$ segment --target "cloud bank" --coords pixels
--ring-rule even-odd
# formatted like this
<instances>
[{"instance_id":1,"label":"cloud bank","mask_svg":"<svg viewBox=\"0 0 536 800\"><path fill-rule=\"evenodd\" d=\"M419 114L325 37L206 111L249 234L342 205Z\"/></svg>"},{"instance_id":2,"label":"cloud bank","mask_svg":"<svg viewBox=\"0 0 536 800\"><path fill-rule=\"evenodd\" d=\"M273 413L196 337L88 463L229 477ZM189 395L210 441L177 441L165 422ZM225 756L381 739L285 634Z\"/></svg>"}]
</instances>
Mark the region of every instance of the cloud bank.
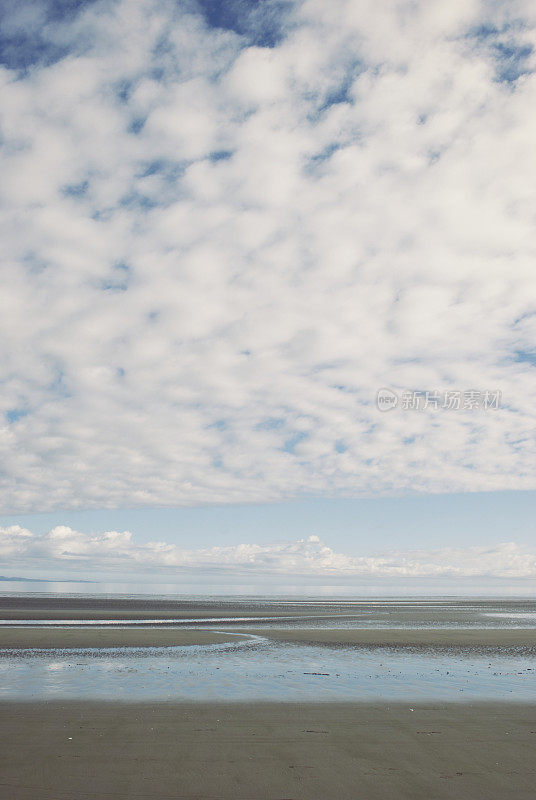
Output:
<instances>
[{"instance_id":1,"label":"cloud bank","mask_svg":"<svg viewBox=\"0 0 536 800\"><path fill-rule=\"evenodd\" d=\"M121 570L122 574L143 573L158 570L162 578L178 571L216 570L220 572L240 575L255 574L272 575L373 578L489 577L515 579L536 577L536 554L513 543L505 543L490 547L447 548L436 550L393 551L373 556L355 557L335 552L314 535L303 539L263 544L243 544L194 550L186 550L165 542L136 543L129 532L108 531L100 534L85 534L64 526L57 526L44 535L36 535L18 525L0 529L0 555L4 570L22 564L25 568L57 570L68 575L70 571L87 570L87 577L92 578L97 573Z\"/></svg>"},{"instance_id":2,"label":"cloud bank","mask_svg":"<svg viewBox=\"0 0 536 800\"><path fill-rule=\"evenodd\" d=\"M310 495L346 496L536 488L535 408L536 319L534 259L536 98L534 4L524 0L391 2L345 0L214 4L189 0L103 0L69 5L25 0L7 3L0 25L0 258L0 511L6 513L69 508L260 502ZM502 408L492 411L377 412L373 399L381 386L396 390L502 390Z\"/></svg>"}]
</instances>

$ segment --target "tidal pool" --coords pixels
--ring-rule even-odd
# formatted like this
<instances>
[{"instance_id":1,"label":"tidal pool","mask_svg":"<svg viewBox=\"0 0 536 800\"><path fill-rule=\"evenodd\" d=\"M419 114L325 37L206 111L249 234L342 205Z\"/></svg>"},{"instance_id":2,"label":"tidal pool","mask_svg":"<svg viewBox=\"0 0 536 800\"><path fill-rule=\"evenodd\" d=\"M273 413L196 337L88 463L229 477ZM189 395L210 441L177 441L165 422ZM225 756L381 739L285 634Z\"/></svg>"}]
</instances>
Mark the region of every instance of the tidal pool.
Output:
<instances>
[{"instance_id":1,"label":"tidal pool","mask_svg":"<svg viewBox=\"0 0 536 800\"><path fill-rule=\"evenodd\" d=\"M402 651L395 648L327 647L273 642L261 636L250 636L247 640L215 645L148 648L65 649L0 651L0 699L23 700L72 699L208 701L270 700L275 701L450 701L489 700L536 701L536 658L526 655L464 654L441 651Z\"/></svg>"}]
</instances>

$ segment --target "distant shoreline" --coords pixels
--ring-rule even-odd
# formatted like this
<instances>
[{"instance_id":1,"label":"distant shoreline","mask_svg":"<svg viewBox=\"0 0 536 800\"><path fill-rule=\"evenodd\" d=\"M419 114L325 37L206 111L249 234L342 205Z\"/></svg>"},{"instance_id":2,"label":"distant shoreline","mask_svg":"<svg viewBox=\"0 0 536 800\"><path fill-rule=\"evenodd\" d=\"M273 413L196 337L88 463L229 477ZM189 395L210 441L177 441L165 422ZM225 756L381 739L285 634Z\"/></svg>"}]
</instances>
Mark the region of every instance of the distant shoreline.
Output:
<instances>
[{"instance_id":1,"label":"distant shoreline","mask_svg":"<svg viewBox=\"0 0 536 800\"><path fill-rule=\"evenodd\" d=\"M3 576L0 575L0 582L9 582L52 583L98 583L96 581L85 579L58 579L38 578L34 578Z\"/></svg>"}]
</instances>

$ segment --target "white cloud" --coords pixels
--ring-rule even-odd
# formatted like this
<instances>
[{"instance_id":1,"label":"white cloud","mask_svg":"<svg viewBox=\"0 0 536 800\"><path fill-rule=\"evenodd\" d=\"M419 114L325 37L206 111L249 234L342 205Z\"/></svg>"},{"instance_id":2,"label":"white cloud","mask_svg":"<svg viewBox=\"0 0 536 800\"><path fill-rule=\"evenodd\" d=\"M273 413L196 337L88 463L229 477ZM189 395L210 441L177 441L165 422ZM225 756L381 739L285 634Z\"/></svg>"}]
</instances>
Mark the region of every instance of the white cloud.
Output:
<instances>
[{"instance_id":1,"label":"white cloud","mask_svg":"<svg viewBox=\"0 0 536 800\"><path fill-rule=\"evenodd\" d=\"M158 572L161 577L186 569L194 572L214 570L230 574L244 575L248 573L279 576L302 576L374 578L407 578L480 577L516 579L536 577L536 553L511 542L489 547L446 548L437 550L394 551L365 557L350 556L335 552L314 535L304 539L263 544L241 544L230 546L188 550L163 542L136 543L130 532L109 531L97 534L85 534L64 526L59 526L42 535L35 535L18 525L0 529L0 551L5 571L23 564L26 569L56 571L67 576L85 570L88 577L111 570L129 574Z\"/></svg>"},{"instance_id":2,"label":"white cloud","mask_svg":"<svg viewBox=\"0 0 536 800\"><path fill-rule=\"evenodd\" d=\"M14 27L39 30L50 48L63 48L64 57L37 62L24 72L5 67L0 72L0 206L2 213L0 296L0 509L7 513L61 508L176 505L273 500L308 494L336 496L536 488L534 426L535 279L534 274L534 12L529 2L377 3L347 1L290 3L275 47L260 47L245 34L210 27L192 5L153 0L97 1L64 22L42 25L43 4L12 17ZM401 389L501 389L504 405L498 412L377 413L373 396L382 385Z\"/></svg>"}]
</instances>

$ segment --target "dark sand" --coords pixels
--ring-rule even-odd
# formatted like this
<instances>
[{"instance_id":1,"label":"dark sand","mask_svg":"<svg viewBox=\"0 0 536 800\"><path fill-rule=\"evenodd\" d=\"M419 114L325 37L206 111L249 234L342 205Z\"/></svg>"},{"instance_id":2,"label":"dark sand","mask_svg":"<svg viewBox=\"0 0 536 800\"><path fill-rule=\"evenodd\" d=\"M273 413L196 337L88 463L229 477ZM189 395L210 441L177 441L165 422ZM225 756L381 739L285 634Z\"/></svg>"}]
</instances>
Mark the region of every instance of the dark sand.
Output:
<instances>
[{"instance_id":1,"label":"dark sand","mask_svg":"<svg viewBox=\"0 0 536 800\"><path fill-rule=\"evenodd\" d=\"M199 800L459 800L533 800L536 795L536 706L489 704L380 705L322 704L127 704L66 702L0 703L0 798L7 800Z\"/></svg>"},{"instance_id":2,"label":"dark sand","mask_svg":"<svg viewBox=\"0 0 536 800\"><path fill-rule=\"evenodd\" d=\"M165 600L124 598L76 597L35 597L5 596L0 598L0 619L8 620L27 619L45 620L64 619L111 619L116 620L127 619L167 619L200 618L209 616L224 617L285 617L291 614L293 617L330 616L334 611L321 604L309 604L306 609L293 603L277 604L266 602L207 601L203 602L179 600L175 601ZM352 609L344 609L343 613L352 613Z\"/></svg>"},{"instance_id":3,"label":"dark sand","mask_svg":"<svg viewBox=\"0 0 536 800\"><path fill-rule=\"evenodd\" d=\"M399 602L389 601L365 601L356 605L343 600L334 602L308 601L306 606L292 601L274 602L267 600L180 600L126 597L34 596L8 596L0 596L0 620L50 619L177 619L211 617L260 617L264 616L279 617L293 616L298 620L313 617L332 618L341 616L395 623L394 627L408 624L474 624L479 612L489 610L490 602L481 600L451 599L444 601L431 599ZM505 612L536 611L535 601L522 600L500 600L500 609Z\"/></svg>"}]
</instances>

